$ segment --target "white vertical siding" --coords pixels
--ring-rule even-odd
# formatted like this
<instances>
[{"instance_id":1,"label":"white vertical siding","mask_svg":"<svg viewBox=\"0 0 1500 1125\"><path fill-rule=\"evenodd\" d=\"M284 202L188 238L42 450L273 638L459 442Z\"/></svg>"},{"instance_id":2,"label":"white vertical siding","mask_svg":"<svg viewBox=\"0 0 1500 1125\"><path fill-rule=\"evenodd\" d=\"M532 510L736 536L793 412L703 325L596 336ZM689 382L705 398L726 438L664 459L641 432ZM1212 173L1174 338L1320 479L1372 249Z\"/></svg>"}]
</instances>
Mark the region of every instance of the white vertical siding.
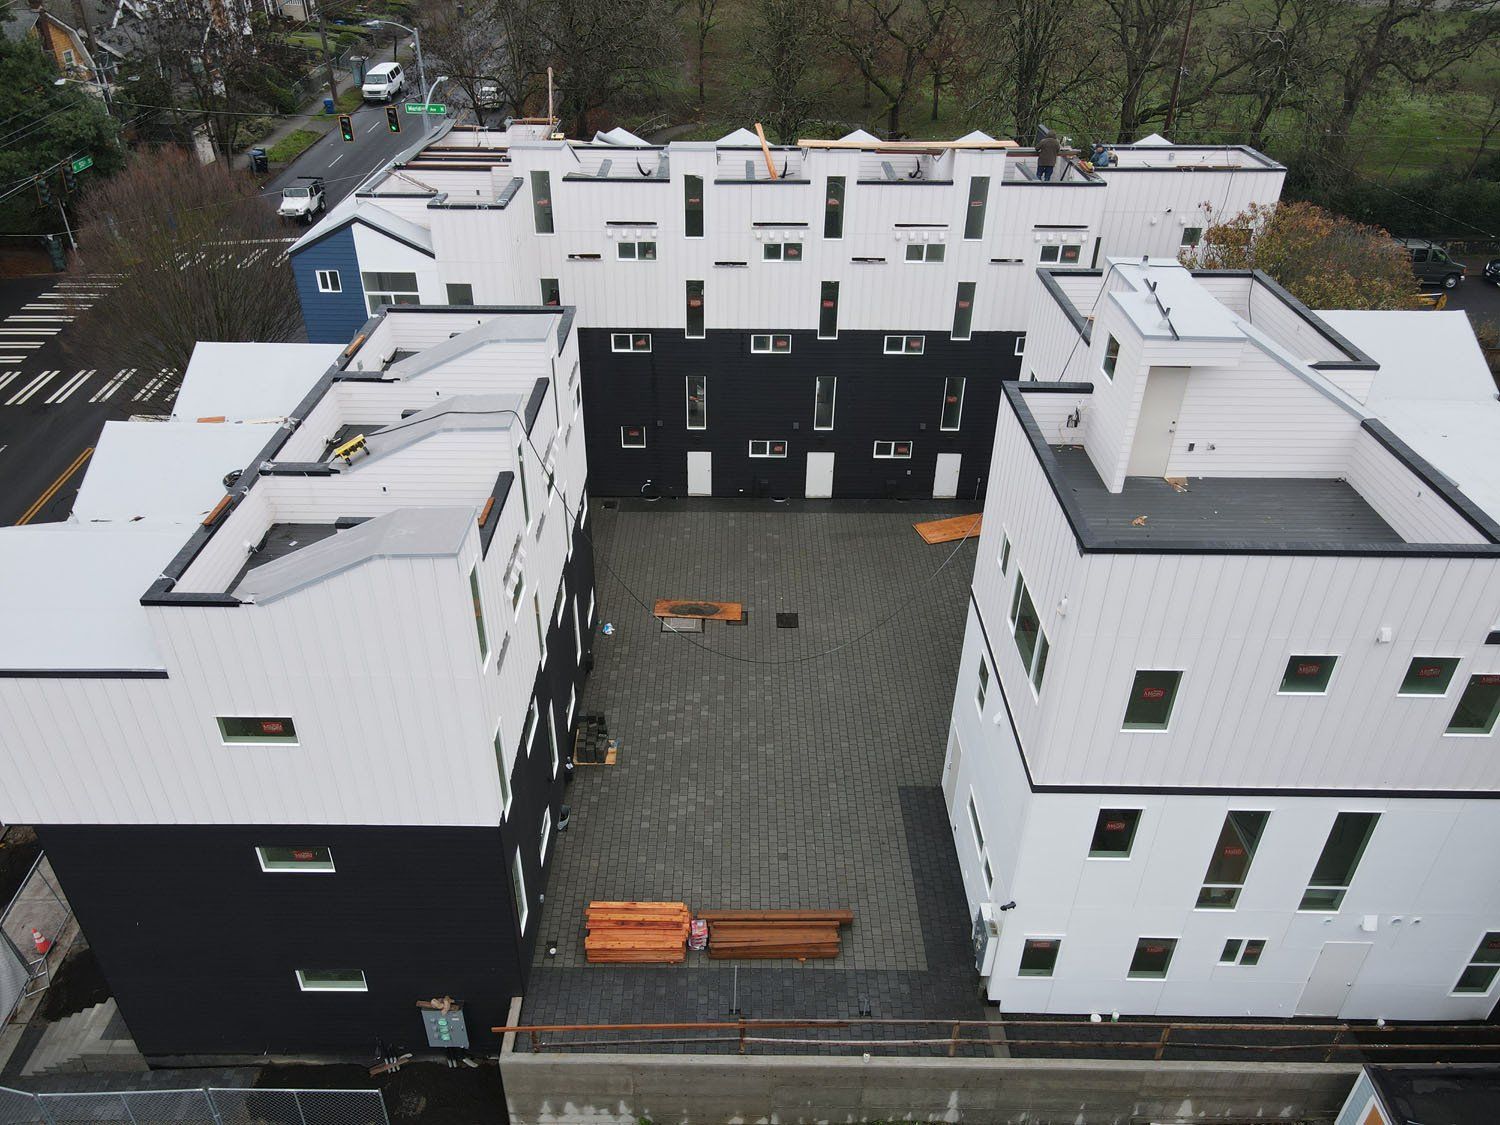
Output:
<instances>
[{"instance_id":1,"label":"white vertical siding","mask_svg":"<svg viewBox=\"0 0 1500 1125\"><path fill-rule=\"evenodd\" d=\"M1469 544L1486 542L1483 536L1433 489L1404 466L1369 433L1361 430L1356 435L1348 464L1348 480L1367 501L1398 533L1411 542Z\"/></svg>"}]
</instances>

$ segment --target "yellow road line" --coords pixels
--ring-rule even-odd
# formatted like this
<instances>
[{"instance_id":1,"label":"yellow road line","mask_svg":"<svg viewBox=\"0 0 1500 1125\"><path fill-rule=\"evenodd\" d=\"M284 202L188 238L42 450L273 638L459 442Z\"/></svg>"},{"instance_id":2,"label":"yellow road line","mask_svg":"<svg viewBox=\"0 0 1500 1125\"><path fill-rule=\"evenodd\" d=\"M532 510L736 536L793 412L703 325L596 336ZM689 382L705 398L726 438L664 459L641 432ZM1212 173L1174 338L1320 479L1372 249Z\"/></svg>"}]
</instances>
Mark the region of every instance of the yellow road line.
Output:
<instances>
[{"instance_id":1,"label":"yellow road line","mask_svg":"<svg viewBox=\"0 0 1500 1125\"><path fill-rule=\"evenodd\" d=\"M83 450L69 467L48 487L16 522L16 526L24 525L36 516L66 483L84 464L94 452L94 447L88 447Z\"/></svg>"}]
</instances>

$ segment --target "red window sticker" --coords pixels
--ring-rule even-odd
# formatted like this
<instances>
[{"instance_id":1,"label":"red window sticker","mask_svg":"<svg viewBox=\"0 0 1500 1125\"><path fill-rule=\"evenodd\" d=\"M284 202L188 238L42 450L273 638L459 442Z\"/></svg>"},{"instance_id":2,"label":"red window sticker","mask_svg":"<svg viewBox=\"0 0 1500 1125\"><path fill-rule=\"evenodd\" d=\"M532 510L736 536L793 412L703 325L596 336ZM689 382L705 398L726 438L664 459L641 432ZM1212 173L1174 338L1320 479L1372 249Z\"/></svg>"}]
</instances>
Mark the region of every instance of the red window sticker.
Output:
<instances>
[{"instance_id":1,"label":"red window sticker","mask_svg":"<svg viewBox=\"0 0 1500 1125\"><path fill-rule=\"evenodd\" d=\"M773 454L780 455L786 453L786 446L784 442L773 442L770 447Z\"/></svg>"},{"instance_id":2,"label":"red window sticker","mask_svg":"<svg viewBox=\"0 0 1500 1125\"><path fill-rule=\"evenodd\" d=\"M1222 854L1226 857L1242 857L1245 853L1245 848L1237 846L1226 846L1223 850Z\"/></svg>"},{"instance_id":3,"label":"red window sticker","mask_svg":"<svg viewBox=\"0 0 1500 1125\"><path fill-rule=\"evenodd\" d=\"M971 302L966 300L958 300L958 307L961 309L965 309L970 308Z\"/></svg>"},{"instance_id":4,"label":"red window sticker","mask_svg":"<svg viewBox=\"0 0 1500 1125\"><path fill-rule=\"evenodd\" d=\"M910 443L896 443L895 448L895 452L899 455L905 455L910 453Z\"/></svg>"},{"instance_id":5,"label":"red window sticker","mask_svg":"<svg viewBox=\"0 0 1500 1125\"><path fill-rule=\"evenodd\" d=\"M634 346L640 348L644 348L648 346L649 342L647 338L643 337L637 337L634 342Z\"/></svg>"},{"instance_id":6,"label":"red window sticker","mask_svg":"<svg viewBox=\"0 0 1500 1125\"><path fill-rule=\"evenodd\" d=\"M1419 678L1435 678L1441 675L1441 668L1434 666L1424 666L1418 669L1418 674Z\"/></svg>"},{"instance_id":7,"label":"red window sticker","mask_svg":"<svg viewBox=\"0 0 1500 1125\"><path fill-rule=\"evenodd\" d=\"M1156 687L1147 687L1142 692L1142 699L1149 701L1159 701L1165 698L1166 692L1164 688Z\"/></svg>"},{"instance_id":8,"label":"red window sticker","mask_svg":"<svg viewBox=\"0 0 1500 1125\"><path fill-rule=\"evenodd\" d=\"M1489 686L1500 684L1500 675L1494 674L1480 675L1479 680L1482 685Z\"/></svg>"},{"instance_id":9,"label":"red window sticker","mask_svg":"<svg viewBox=\"0 0 1500 1125\"><path fill-rule=\"evenodd\" d=\"M285 733L285 723L279 720L271 720L268 719L259 721L262 733L268 735L279 735Z\"/></svg>"},{"instance_id":10,"label":"red window sticker","mask_svg":"<svg viewBox=\"0 0 1500 1125\"><path fill-rule=\"evenodd\" d=\"M1104 826L1107 831L1123 831L1126 827L1126 821L1106 821Z\"/></svg>"},{"instance_id":11,"label":"red window sticker","mask_svg":"<svg viewBox=\"0 0 1500 1125\"><path fill-rule=\"evenodd\" d=\"M830 299L825 299L821 301L821 306L826 309L831 309L835 307L835 302Z\"/></svg>"},{"instance_id":12,"label":"red window sticker","mask_svg":"<svg viewBox=\"0 0 1500 1125\"><path fill-rule=\"evenodd\" d=\"M1297 665L1296 674L1303 676L1315 676L1321 671L1321 663L1301 663Z\"/></svg>"},{"instance_id":13,"label":"red window sticker","mask_svg":"<svg viewBox=\"0 0 1500 1125\"><path fill-rule=\"evenodd\" d=\"M307 862L315 861L317 857L315 853L312 849L293 849L292 854L294 861Z\"/></svg>"},{"instance_id":14,"label":"red window sticker","mask_svg":"<svg viewBox=\"0 0 1500 1125\"><path fill-rule=\"evenodd\" d=\"M691 308L698 308L702 306L703 302L702 298L696 297L688 299L688 306Z\"/></svg>"}]
</instances>

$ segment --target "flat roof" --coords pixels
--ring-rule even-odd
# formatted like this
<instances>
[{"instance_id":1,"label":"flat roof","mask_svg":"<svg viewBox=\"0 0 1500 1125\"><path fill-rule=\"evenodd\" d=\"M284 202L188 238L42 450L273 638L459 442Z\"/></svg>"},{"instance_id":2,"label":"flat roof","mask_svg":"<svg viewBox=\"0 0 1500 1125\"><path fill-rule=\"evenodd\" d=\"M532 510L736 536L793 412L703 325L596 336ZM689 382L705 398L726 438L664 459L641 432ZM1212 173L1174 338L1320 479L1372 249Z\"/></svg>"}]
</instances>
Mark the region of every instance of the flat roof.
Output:
<instances>
[{"instance_id":1,"label":"flat roof","mask_svg":"<svg viewBox=\"0 0 1500 1125\"><path fill-rule=\"evenodd\" d=\"M1492 1065L1384 1066L1368 1065L1366 1071L1385 1110L1399 1125L1493 1125L1500 1111L1500 1068Z\"/></svg>"},{"instance_id":2,"label":"flat roof","mask_svg":"<svg viewBox=\"0 0 1500 1125\"><path fill-rule=\"evenodd\" d=\"M1109 295L1127 314L1139 332L1146 338L1183 338L1232 341L1246 339L1238 318L1195 279L1187 268L1172 260L1154 259L1144 263L1137 259L1110 258L1110 263L1116 273L1130 285L1130 291L1112 290Z\"/></svg>"},{"instance_id":3,"label":"flat roof","mask_svg":"<svg viewBox=\"0 0 1500 1125\"><path fill-rule=\"evenodd\" d=\"M291 413L316 382L339 359L343 346L332 344L215 342L199 342L195 347L173 408L173 419L191 422L201 418L222 418L230 422L284 418Z\"/></svg>"}]
</instances>

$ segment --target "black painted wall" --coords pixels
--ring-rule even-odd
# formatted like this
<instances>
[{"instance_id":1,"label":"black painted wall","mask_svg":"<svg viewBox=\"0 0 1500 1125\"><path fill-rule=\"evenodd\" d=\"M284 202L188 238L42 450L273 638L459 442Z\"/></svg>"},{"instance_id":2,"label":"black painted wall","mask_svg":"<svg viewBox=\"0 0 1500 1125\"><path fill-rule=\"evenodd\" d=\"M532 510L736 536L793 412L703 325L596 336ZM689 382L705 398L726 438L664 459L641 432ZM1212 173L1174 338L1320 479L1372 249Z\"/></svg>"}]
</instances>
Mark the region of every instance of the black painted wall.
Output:
<instances>
[{"instance_id":1,"label":"black painted wall","mask_svg":"<svg viewBox=\"0 0 1500 1125\"><path fill-rule=\"evenodd\" d=\"M686 495L688 450L711 450L714 496L803 496L808 451L835 452L834 497L931 497L938 453L962 453L958 497L983 499L1002 381L1018 377L1017 333L978 333L969 341L951 341L945 333L927 333L923 356L884 355L884 332L845 331L835 340L818 340L814 331L792 332L792 351L782 356L750 353L750 331L714 330L704 339L686 339L680 330L653 331L650 353L613 353L608 329L583 329L579 333L591 486L601 496L636 496L650 480L652 492L669 497ZM838 377L834 430L813 430L814 379L821 374ZM707 375L708 428L699 432L686 429L685 378L689 375ZM946 377L967 377L962 423L959 432L940 432L939 423ZM911 440L914 444L911 460L876 460L872 453L875 440ZM747 443L754 438L788 441L786 459L751 459ZM619 429L624 425L646 425L649 437L646 449L621 449Z\"/></svg>"},{"instance_id":2,"label":"black painted wall","mask_svg":"<svg viewBox=\"0 0 1500 1125\"><path fill-rule=\"evenodd\" d=\"M488 1028L506 1023L511 998L523 992L535 943L545 928L545 871L538 857L543 809L552 811L554 832L546 860L554 856L566 773L553 777L546 731L539 728L530 753L515 762L511 814L503 825L488 827L370 826L54 826L40 828L41 839L139 1048L146 1056L323 1053L374 1056L377 1040L422 1052L426 1045L415 1000L448 994L464 1001L471 1042L480 1048L498 1043ZM534 686L543 717L554 700L562 755L573 745L566 714L570 689L581 694L591 663L592 627L582 621L580 661L570 615L549 621L548 656ZM262 873L254 849L261 845L320 845L332 848L335 873ZM298 968L358 968L366 973L368 992L301 992L294 976ZM586 613L593 586L592 545L576 525L566 582ZM520 850L530 911L526 932L520 935L511 893L510 859Z\"/></svg>"}]
</instances>

